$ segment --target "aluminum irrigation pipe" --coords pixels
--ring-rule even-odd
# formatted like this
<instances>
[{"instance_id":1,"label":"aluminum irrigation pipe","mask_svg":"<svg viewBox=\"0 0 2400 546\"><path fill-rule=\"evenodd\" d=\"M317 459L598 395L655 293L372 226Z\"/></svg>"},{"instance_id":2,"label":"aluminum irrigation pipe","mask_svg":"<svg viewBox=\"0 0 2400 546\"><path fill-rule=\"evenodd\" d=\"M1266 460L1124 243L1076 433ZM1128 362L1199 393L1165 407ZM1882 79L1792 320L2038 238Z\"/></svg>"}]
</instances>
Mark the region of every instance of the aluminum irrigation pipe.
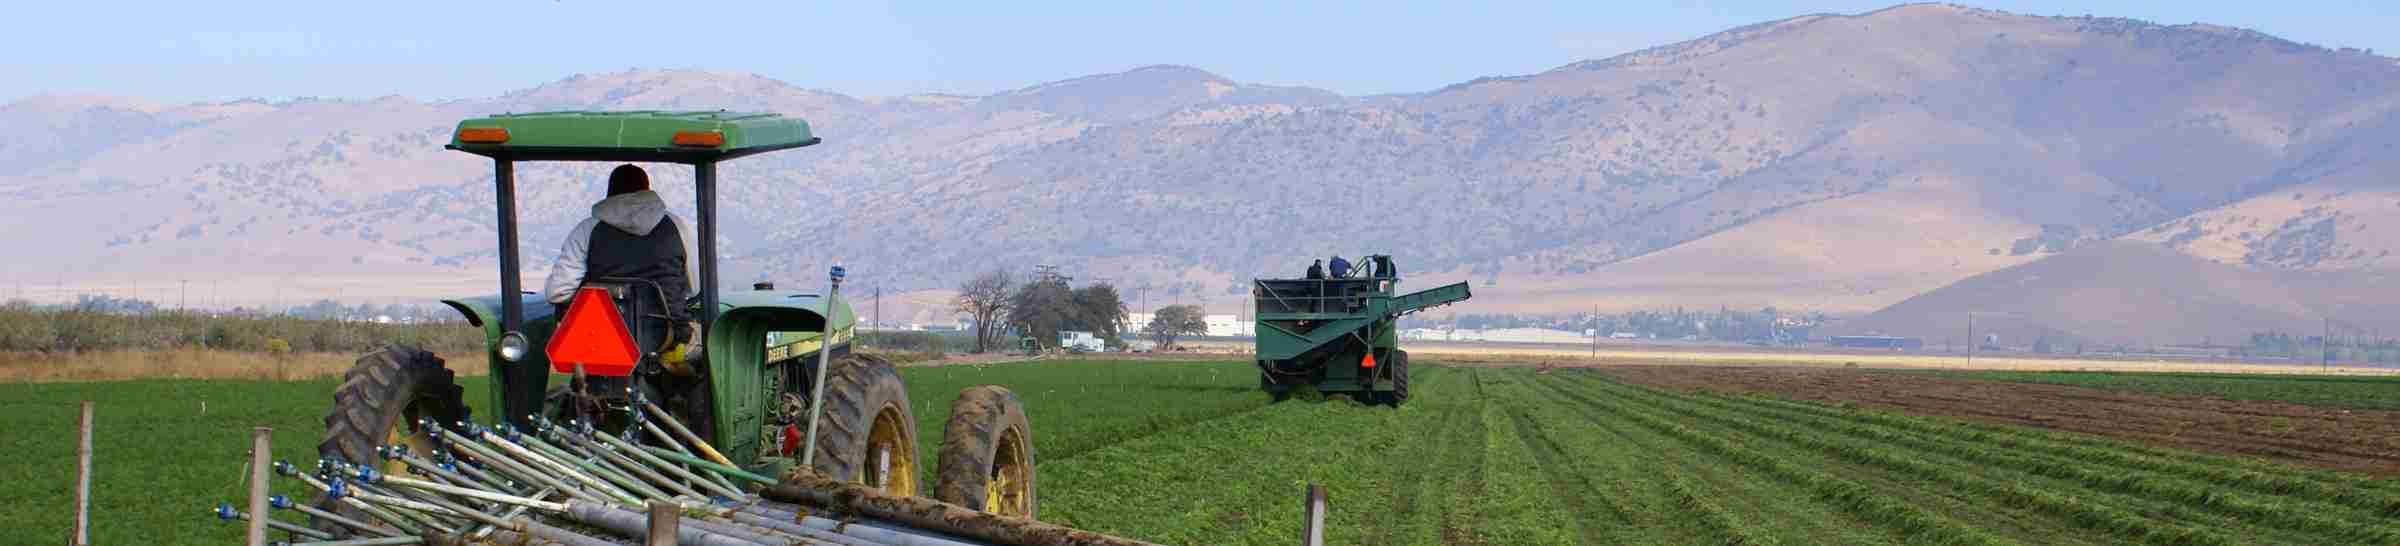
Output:
<instances>
[{"instance_id":1,"label":"aluminum irrigation pipe","mask_svg":"<svg viewBox=\"0 0 2400 546\"><path fill-rule=\"evenodd\" d=\"M723 494L727 499L742 500L748 496L731 485L719 485L715 482L704 479L699 475L662 459L626 441L594 431L592 435L650 465L681 477L695 485L710 489L714 492ZM716 476L720 481L725 479L721 476ZM679 454L689 458L689 454Z\"/></svg>"},{"instance_id":2,"label":"aluminum irrigation pipe","mask_svg":"<svg viewBox=\"0 0 2400 546\"><path fill-rule=\"evenodd\" d=\"M540 441L540 436L525 436L534 445L550 445L550 450L573 455L604 479L619 481L619 485L649 498L674 498L674 494L657 486L678 486L671 481L642 481L649 478L618 462L581 443L574 443L576 436L552 430L541 432L550 437L550 441Z\"/></svg>"},{"instance_id":3,"label":"aluminum irrigation pipe","mask_svg":"<svg viewBox=\"0 0 2400 546\"><path fill-rule=\"evenodd\" d=\"M582 502L570 502L568 515L577 522L597 527L628 536L646 535L647 519L645 515L619 511L606 505ZM709 532L695 527L686 526L678 529L678 543L684 546L762 546L759 543Z\"/></svg>"},{"instance_id":4,"label":"aluminum irrigation pipe","mask_svg":"<svg viewBox=\"0 0 2400 546\"><path fill-rule=\"evenodd\" d=\"M839 297L839 287L843 277L843 270L837 265L831 269L828 294L823 300L824 309L821 315L823 327L818 342L818 365L815 371L809 410L809 423L805 438L806 446L803 452L802 467L814 469L813 465L822 413L822 404L826 381L830 366L830 354L835 347L835 336L833 304Z\"/></svg>"},{"instance_id":5,"label":"aluminum irrigation pipe","mask_svg":"<svg viewBox=\"0 0 2400 546\"><path fill-rule=\"evenodd\" d=\"M526 520L506 520L490 514L454 503L446 499L430 498L419 501L365 493L353 493L371 501L405 505L415 504L429 511L440 511L463 516L478 522L509 529L520 529Z\"/></svg>"},{"instance_id":6,"label":"aluminum irrigation pipe","mask_svg":"<svg viewBox=\"0 0 2400 546\"><path fill-rule=\"evenodd\" d=\"M269 500L270 506L277 509L293 510L314 518L327 521L359 531L389 537L405 536L404 534L386 527L380 527L302 504L294 503L289 497L281 495L272 495Z\"/></svg>"},{"instance_id":7,"label":"aluminum irrigation pipe","mask_svg":"<svg viewBox=\"0 0 2400 546\"><path fill-rule=\"evenodd\" d=\"M355 481L345 477L355 475L360 468L352 465L335 463L330 465L326 477L334 487L339 488L339 492L328 492L328 495L341 495L356 492L368 493L380 496L417 500L423 500L432 494L411 489L387 490L375 485ZM410 507L394 507L405 514L414 514L424 521L438 522L442 528L453 530L462 529L472 524L462 516L453 514L421 511Z\"/></svg>"},{"instance_id":8,"label":"aluminum irrigation pipe","mask_svg":"<svg viewBox=\"0 0 2400 546\"><path fill-rule=\"evenodd\" d=\"M466 538L474 540L481 540L492 535L496 531L501 530L497 527L486 524L477 529L471 531L466 534ZM519 505L515 505L499 516L504 520L515 519L530 507ZM551 490L546 489L532 495L532 498L540 498L550 494Z\"/></svg>"},{"instance_id":9,"label":"aluminum irrigation pipe","mask_svg":"<svg viewBox=\"0 0 2400 546\"><path fill-rule=\"evenodd\" d=\"M529 481L538 485L550 487L562 493L582 499L597 502L608 502L608 500L579 488L568 485L564 482L547 474L535 471L521 463L498 454L486 449L473 440L445 429L434 427L443 436L451 441L450 445L454 450L463 451L494 468L519 479Z\"/></svg>"},{"instance_id":10,"label":"aluminum irrigation pipe","mask_svg":"<svg viewBox=\"0 0 2400 546\"><path fill-rule=\"evenodd\" d=\"M700 517L678 517L677 530L679 535L683 529L693 529L746 541L772 545L801 544L818 545L824 542L805 537L795 536L770 529L749 527L722 520L713 520ZM610 509L622 516L643 518L646 528L650 514L640 511L630 511L617 506ZM681 505L661 505L679 507Z\"/></svg>"},{"instance_id":11,"label":"aluminum irrigation pipe","mask_svg":"<svg viewBox=\"0 0 2400 546\"><path fill-rule=\"evenodd\" d=\"M772 500L817 506L906 526L960 536L967 539L1023 546L1073 545L1082 546L1151 546L1150 543L1084 531L1026 519L999 516L927 499L894 495L858 484L850 484L808 472L790 474L783 482L764 488L761 495Z\"/></svg>"},{"instance_id":12,"label":"aluminum irrigation pipe","mask_svg":"<svg viewBox=\"0 0 2400 546\"><path fill-rule=\"evenodd\" d=\"M463 487L401 477L385 475L370 468L361 470L356 478L360 481L372 484L389 484L494 502L527 507L550 512L561 512L566 508L563 504Z\"/></svg>"},{"instance_id":13,"label":"aluminum irrigation pipe","mask_svg":"<svg viewBox=\"0 0 2400 546\"><path fill-rule=\"evenodd\" d=\"M632 505L639 505L643 502L631 494L601 480L576 470L570 465L549 458L499 436L491 431L479 431L479 436L503 451L532 462L537 466L542 466L590 486L596 492L615 497L617 501Z\"/></svg>"},{"instance_id":14,"label":"aluminum irrigation pipe","mask_svg":"<svg viewBox=\"0 0 2400 546\"><path fill-rule=\"evenodd\" d=\"M672 498L678 496L705 497L707 496L685 484L662 475L645 464L627 457L612 449L602 449L597 446L592 446L600 459L625 469L653 482L665 485L674 490L675 495L661 494L660 498Z\"/></svg>"},{"instance_id":15,"label":"aluminum irrigation pipe","mask_svg":"<svg viewBox=\"0 0 2400 546\"><path fill-rule=\"evenodd\" d=\"M973 544L858 522L849 523L768 508L753 504L728 512L727 517L735 521L814 537L831 542L864 546L977 546Z\"/></svg>"},{"instance_id":16,"label":"aluminum irrigation pipe","mask_svg":"<svg viewBox=\"0 0 2400 546\"><path fill-rule=\"evenodd\" d=\"M594 455L573 453L558 448L531 435L518 436L524 445L549 456L577 466L644 501L669 498L673 496L657 489L625 473L609 462Z\"/></svg>"},{"instance_id":17,"label":"aluminum irrigation pipe","mask_svg":"<svg viewBox=\"0 0 2400 546\"><path fill-rule=\"evenodd\" d=\"M447 483L456 484L474 484L492 486L497 489L495 484L483 484L478 480L460 474L446 465L439 464L415 455L404 446L392 446L387 448L378 448L379 455L388 460L397 461L413 469L439 478Z\"/></svg>"},{"instance_id":18,"label":"aluminum irrigation pipe","mask_svg":"<svg viewBox=\"0 0 2400 546\"><path fill-rule=\"evenodd\" d=\"M705 459L730 467L735 466L732 462L678 421L649 401L645 400L640 404L649 411L666 418L660 419L667 427L678 435Z\"/></svg>"},{"instance_id":19,"label":"aluminum irrigation pipe","mask_svg":"<svg viewBox=\"0 0 2400 546\"><path fill-rule=\"evenodd\" d=\"M746 471L732 466L706 461L654 447L644 446L643 449L656 456L667 459L692 465L730 477L767 485L773 485L777 483L775 479Z\"/></svg>"},{"instance_id":20,"label":"aluminum irrigation pipe","mask_svg":"<svg viewBox=\"0 0 2400 546\"><path fill-rule=\"evenodd\" d=\"M657 493L656 498L669 499L681 495L706 497L684 483L659 474L641 463L629 459L598 443L576 434L560 432L556 439L561 445L589 456L594 460L630 477L637 477L645 481L644 486ZM662 490L651 485L665 486ZM601 434L595 430L593 434Z\"/></svg>"},{"instance_id":21,"label":"aluminum irrigation pipe","mask_svg":"<svg viewBox=\"0 0 2400 546\"><path fill-rule=\"evenodd\" d=\"M295 543L291 542L276 542L274 546L403 546L423 544L424 538L416 536L400 536L396 537L368 538Z\"/></svg>"},{"instance_id":22,"label":"aluminum irrigation pipe","mask_svg":"<svg viewBox=\"0 0 2400 546\"><path fill-rule=\"evenodd\" d=\"M465 465L437 463L404 451L398 454L402 462L414 468L422 470L445 472L452 476L451 481L461 484L469 484L511 494L520 494L509 482L498 480L489 474Z\"/></svg>"},{"instance_id":23,"label":"aluminum irrigation pipe","mask_svg":"<svg viewBox=\"0 0 2400 546\"><path fill-rule=\"evenodd\" d=\"M641 428L657 439L661 443L680 453L687 455L695 455L683 443L670 435L651 422L650 413L645 409L637 413L637 420ZM708 474L705 481L722 486L726 490L738 491L739 486L723 476Z\"/></svg>"},{"instance_id":24,"label":"aluminum irrigation pipe","mask_svg":"<svg viewBox=\"0 0 2400 546\"><path fill-rule=\"evenodd\" d=\"M230 521L247 521L252 528L259 529L256 535L259 539L258 544L265 545L264 530L270 528L321 540L331 539L334 537L329 533L277 520L270 516L254 517L250 514L236 509L231 503L220 503L214 513L220 519Z\"/></svg>"},{"instance_id":25,"label":"aluminum irrigation pipe","mask_svg":"<svg viewBox=\"0 0 2400 546\"><path fill-rule=\"evenodd\" d=\"M337 501L376 517L408 534L422 533L422 529L418 527L419 521L403 516L398 513L351 498L336 495ZM289 462L279 461L275 464L277 473L287 476L297 477L321 493L331 493L331 487L311 476L300 473Z\"/></svg>"}]
</instances>

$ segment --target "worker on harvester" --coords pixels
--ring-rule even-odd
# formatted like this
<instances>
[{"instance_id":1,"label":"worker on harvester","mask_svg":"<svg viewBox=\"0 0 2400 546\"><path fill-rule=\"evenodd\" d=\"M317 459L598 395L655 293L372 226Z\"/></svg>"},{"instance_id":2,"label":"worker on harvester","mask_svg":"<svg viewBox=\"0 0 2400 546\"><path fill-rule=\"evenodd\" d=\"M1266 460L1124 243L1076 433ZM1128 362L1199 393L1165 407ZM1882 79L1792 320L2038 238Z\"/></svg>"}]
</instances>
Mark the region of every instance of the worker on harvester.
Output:
<instances>
[{"instance_id":1,"label":"worker on harvester","mask_svg":"<svg viewBox=\"0 0 2400 546\"><path fill-rule=\"evenodd\" d=\"M577 290L591 279L637 279L657 284L673 331L668 346L676 346L692 338L686 301L692 285L681 221L670 213L664 200L650 188L647 173L638 166L623 163L609 174L607 196L592 206L592 215L578 223L566 238L545 282L546 301L563 308L571 302Z\"/></svg>"}]
</instances>

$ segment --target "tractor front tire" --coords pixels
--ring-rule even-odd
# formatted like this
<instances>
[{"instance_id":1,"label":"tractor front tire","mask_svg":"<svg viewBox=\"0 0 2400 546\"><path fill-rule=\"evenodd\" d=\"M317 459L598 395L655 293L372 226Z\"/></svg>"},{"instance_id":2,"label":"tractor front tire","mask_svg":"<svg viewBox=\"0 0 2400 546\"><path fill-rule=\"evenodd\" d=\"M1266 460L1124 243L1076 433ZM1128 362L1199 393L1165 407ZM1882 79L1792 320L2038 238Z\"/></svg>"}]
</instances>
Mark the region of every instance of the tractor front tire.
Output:
<instances>
[{"instance_id":1,"label":"tractor front tire","mask_svg":"<svg viewBox=\"0 0 2400 546\"><path fill-rule=\"evenodd\" d=\"M1035 463L1029 420L1019 399L1008 389L993 384L965 388L952 405L939 452L935 494L936 500L1002 516L1036 519L1038 512L1034 467Z\"/></svg>"},{"instance_id":2,"label":"tractor front tire","mask_svg":"<svg viewBox=\"0 0 2400 546\"><path fill-rule=\"evenodd\" d=\"M905 387L893 366L880 358L854 352L833 358L827 371L820 420L817 430L813 469L821 475L846 482L865 484L899 496L918 495L915 422Z\"/></svg>"},{"instance_id":3,"label":"tractor front tire","mask_svg":"<svg viewBox=\"0 0 2400 546\"><path fill-rule=\"evenodd\" d=\"M1277 377L1262 371L1260 377L1261 389L1269 395L1272 402L1282 402L1288 400L1291 396L1292 387L1291 382L1298 378L1290 376L1283 376L1279 382Z\"/></svg>"},{"instance_id":4,"label":"tractor front tire","mask_svg":"<svg viewBox=\"0 0 2400 546\"><path fill-rule=\"evenodd\" d=\"M418 421L425 418L449 426L469 419L470 410L463 400L463 389L456 384L454 372L444 367L444 361L430 352L394 343L358 358L334 393L334 404L324 418L325 432L318 449L321 458L363 466L380 466L387 474L407 475L404 468L395 467L397 461L384 462L376 451L379 446L408 445L420 456L430 453L432 431L421 430ZM361 511L335 500L319 498L316 508L362 521L368 520ZM325 521L312 521L313 527L347 537L353 531Z\"/></svg>"}]
</instances>

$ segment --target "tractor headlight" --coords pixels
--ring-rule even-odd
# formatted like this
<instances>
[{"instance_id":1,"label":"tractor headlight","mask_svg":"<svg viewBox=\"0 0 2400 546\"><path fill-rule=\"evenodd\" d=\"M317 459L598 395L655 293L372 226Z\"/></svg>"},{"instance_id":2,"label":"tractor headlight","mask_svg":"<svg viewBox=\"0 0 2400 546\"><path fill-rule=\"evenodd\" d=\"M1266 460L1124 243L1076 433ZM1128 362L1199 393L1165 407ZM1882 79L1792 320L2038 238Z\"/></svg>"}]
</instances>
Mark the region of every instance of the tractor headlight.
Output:
<instances>
[{"instance_id":1,"label":"tractor headlight","mask_svg":"<svg viewBox=\"0 0 2400 546\"><path fill-rule=\"evenodd\" d=\"M520 332L508 332L501 337L497 347L497 352L503 361L514 363L518 362L525 357L529 348L529 341Z\"/></svg>"}]
</instances>

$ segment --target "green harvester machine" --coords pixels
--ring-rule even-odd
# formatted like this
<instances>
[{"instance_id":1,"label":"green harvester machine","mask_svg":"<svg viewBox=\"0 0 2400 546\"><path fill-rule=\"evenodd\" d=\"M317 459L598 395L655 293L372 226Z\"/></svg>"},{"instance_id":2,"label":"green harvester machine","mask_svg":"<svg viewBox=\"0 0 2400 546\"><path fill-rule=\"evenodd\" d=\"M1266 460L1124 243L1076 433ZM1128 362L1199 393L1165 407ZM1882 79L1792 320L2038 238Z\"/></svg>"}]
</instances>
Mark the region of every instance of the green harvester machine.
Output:
<instances>
[{"instance_id":1,"label":"green harvester machine","mask_svg":"<svg viewBox=\"0 0 2400 546\"><path fill-rule=\"evenodd\" d=\"M1398 294L1400 281L1388 255L1371 255L1362 261L1363 276L1319 279L1255 279L1256 363L1261 372L1261 388L1279 400L1286 399L1297 385L1308 385L1325 394L1346 394L1357 400L1397 406L1408 400L1408 353L1398 347L1397 321L1400 316L1471 298L1469 283L1461 282L1407 294Z\"/></svg>"}]
</instances>

